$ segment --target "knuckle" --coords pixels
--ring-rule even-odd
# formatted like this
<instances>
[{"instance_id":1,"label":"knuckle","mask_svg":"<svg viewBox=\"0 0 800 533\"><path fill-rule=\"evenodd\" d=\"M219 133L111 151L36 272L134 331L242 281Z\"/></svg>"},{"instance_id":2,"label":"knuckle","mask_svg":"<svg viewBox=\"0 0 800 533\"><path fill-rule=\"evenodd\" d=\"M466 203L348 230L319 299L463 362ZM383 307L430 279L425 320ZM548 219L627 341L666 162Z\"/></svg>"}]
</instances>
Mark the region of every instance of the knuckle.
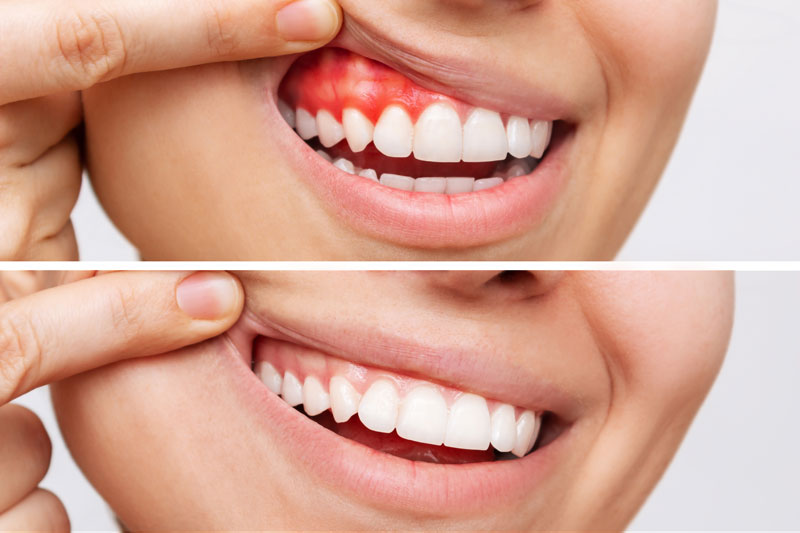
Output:
<instances>
[{"instance_id":1,"label":"knuckle","mask_svg":"<svg viewBox=\"0 0 800 533\"><path fill-rule=\"evenodd\" d=\"M119 74L124 70L127 59L126 45L121 28L115 18L107 12L99 9L88 13L69 12L55 19L55 46L54 55L63 72L76 88L84 89Z\"/></svg>"},{"instance_id":2,"label":"knuckle","mask_svg":"<svg viewBox=\"0 0 800 533\"><path fill-rule=\"evenodd\" d=\"M209 3L209 13L207 21L207 36L209 49L218 57L224 57L232 55L236 50L240 48L240 41L238 35L236 18L232 12L232 8L223 3L213 1Z\"/></svg>"},{"instance_id":3,"label":"knuckle","mask_svg":"<svg viewBox=\"0 0 800 533\"><path fill-rule=\"evenodd\" d=\"M0 233L4 237L0 241L0 261L17 260L23 259L30 243L34 227L34 210L30 203L19 200L15 186L0 175Z\"/></svg>"},{"instance_id":4,"label":"knuckle","mask_svg":"<svg viewBox=\"0 0 800 533\"><path fill-rule=\"evenodd\" d=\"M141 307L137 302L137 296L136 291L133 287L126 285L115 285L109 294L107 307L112 326L115 332L127 339L134 339L138 337L141 332L142 328L140 317L142 312Z\"/></svg>"},{"instance_id":5,"label":"knuckle","mask_svg":"<svg viewBox=\"0 0 800 533\"><path fill-rule=\"evenodd\" d=\"M25 446L26 459L32 467L38 479L43 478L49 466L52 452L52 444L44 424L34 412L22 406L14 404L9 404L4 408L13 408L10 414L13 420L13 429ZM9 419L4 420L7 424Z\"/></svg>"},{"instance_id":6,"label":"knuckle","mask_svg":"<svg viewBox=\"0 0 800 533\"><path fill-rule=\"evenodd\" d=\"M9 306L0 307L0 404L6 403L18 394L28 382L32 373L39 369L43 354L42 344L34 326L29 319L20 313L10 312L6 310Z\"/></svg>"}]
</instances>

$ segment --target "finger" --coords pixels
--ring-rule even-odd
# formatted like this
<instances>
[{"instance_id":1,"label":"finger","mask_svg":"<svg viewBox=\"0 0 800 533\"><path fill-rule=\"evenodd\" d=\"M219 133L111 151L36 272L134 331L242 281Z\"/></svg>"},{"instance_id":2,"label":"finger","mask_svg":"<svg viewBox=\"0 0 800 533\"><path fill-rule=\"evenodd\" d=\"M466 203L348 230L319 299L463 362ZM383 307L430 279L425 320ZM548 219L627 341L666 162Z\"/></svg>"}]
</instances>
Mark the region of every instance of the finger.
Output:
<instances>
[{"instance_id":1,"label":"finger","mask_svg":"<svg viewBox=\"0 0 800 533\"><path fill-rule=\"evenodd\" d=\"M0 483L0 513L16 504L37 487L47 472L51 454L51 443L43 425L35 414L22 406L10 404L0 407L0 472L2 472L2 483Z\"/></svg>"},{"instance_id":2,"label":"finger","mask_svg":"<svg viewBox=\"0 0 800 533\"><path fill-rule=\"evenodd\" d=\"M34 261L77 261L79 258L79 252L74 227L71 221L68 221L66 225L56 235L48 236L41 240L31 244L30 248L26 254L27 260Z\"/></svg>"},{"instance_id":3,"label":"finger","mask_svg":"<svg viewBox=\"0 0 800 533\"><path fill-rule=\"evenodd\" d=\"M63 91L85 89L99 82L130 73L168 69L220 61L242 60L301 52L321 46L334 37L341 24L341 10L334 0L167 0L155 2L128 0L109 2L90 0L67 2L59 0L30 0L26 2L0 2L0 33L3 37L0 59L4 72L14 72L18 75L3 77L0 83L0 102L11 102Z\"/></svg>"},{"instance_id":4,"label":"finger","mask_svg":"<svg viewBox=\"0 0 800 533\"><path fill-rule=\"evenodd\" d=\"M4 513L0 513L0 531L54 531L65 532L70 530L70 523L66 510L60 500L52 493L44 489L36 489L18 504Z\"/></svg>"},{"instance_id":5,"label":"finger","mask_svg":"<svg viewBox=\"0 0 800 533\"><path fill-rule=\"evenodd\" d=\"M117 272L46 290L0 306L0 404L5 403L25 392L42 385L123 359L163 353L216 336L230 328L240 315L245 297L238 280L229 274L212 272L192 274L173 272Z\"/></svg>"},{"instance_id":6,"label":"finger","mask_svg":"<svg viewBox=\"0 0 800 533\"><path fill-rule=\"evenodd\" d=\"M21 166L30 164L67 136L81 121L81 107L80 92L67 92L8 104L0 107L0 164L7 166Z\"/></svg>"}]
</instances>

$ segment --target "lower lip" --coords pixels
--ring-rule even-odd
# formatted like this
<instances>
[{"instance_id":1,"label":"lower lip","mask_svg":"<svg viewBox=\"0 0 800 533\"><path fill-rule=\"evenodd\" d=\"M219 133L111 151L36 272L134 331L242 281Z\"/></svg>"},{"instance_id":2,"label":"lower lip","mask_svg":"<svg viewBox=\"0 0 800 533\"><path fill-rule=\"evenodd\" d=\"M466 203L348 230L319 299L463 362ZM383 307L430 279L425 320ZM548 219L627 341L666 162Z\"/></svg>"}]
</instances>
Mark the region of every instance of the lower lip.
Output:
<instances>
[{"instance_id":1,"label":"lower lip","mask_svg":"<svg viewBox=\"0 0 800 533\"><path fill-rule=\"evenodd\" d=\"M533 491L554 471L565 446L567 434L520 460L460 465L445 465L411 461L386 454L339 436L299 413L267 389L242 360L237 350L227 350L223 361L226 366L230 365L238 385L235 390L241 391L243 404L252 408L254 414L285 455L317 477L327 486L348 492L355 498L375 507L420 515L429 514L433 516L483 514L494 508L506 507L530 498Z\"/></svg>"},{"instance_id":2,"label":"lower lip","mask_svg":"<svg viewBox=\"0 0 800 533\"><path fill-rule=\"evenodd\" d=\"M378 239L403 246L432 249L473 247L492 244L524 234L542 222L550 211L554 201L566 182L567 158L574 131L555 137L547 155L531 175L510 180L495 188L469 194L451 195L409 192L390 188L361 177L341 171L320 157L286 124L274 103L267 106L271 124L281 124L283 128L276 137L276 142L299 170L298 174L322 200L327 209L357 231Z\"/></svg>"}]
</instances>

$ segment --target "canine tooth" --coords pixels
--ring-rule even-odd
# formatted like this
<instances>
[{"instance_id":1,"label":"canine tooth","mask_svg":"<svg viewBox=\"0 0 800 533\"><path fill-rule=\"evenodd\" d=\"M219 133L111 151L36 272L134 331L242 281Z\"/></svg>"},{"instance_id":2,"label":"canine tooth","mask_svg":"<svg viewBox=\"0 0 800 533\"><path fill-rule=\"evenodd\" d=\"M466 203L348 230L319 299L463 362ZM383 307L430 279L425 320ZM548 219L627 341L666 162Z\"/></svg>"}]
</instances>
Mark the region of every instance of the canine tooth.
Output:
<instances>
[{"instance_id":1,"label":"canine tooth","mask_svg":"<svg viewBox=\"0 0 800 533\"><path fill-rule=\"evenodd\" d=\"M505 127L499 113L481 108L477 108L471 112L463 128L463 154L462 159L466 162L503 161L506 157L508 152L508 140Z\"/></svg>"},{"instance_id":2,"label":"canine tooth","mask_svg":"<svg viewBox=\"0 0 800 533\"><path fill-rule=\"evenodd\" d=\"M518 457L524 457L532 448L538 435L540 423L540 418L535 415L532 411L526 410L520 416L516 423L516 431L515 444L511 452Z\"/></svg>"},{"instance_id":3,"label":"canine tooth","mask_svg":"<svg viewBox=\"0 0 800 533\"><path fill-rule=\"evenodd\" d=\"M331 409L334 419L338 423L343 423L350 419L353 415L357 413L361 396L345 377L335 376L331 378L329 385L329 390Z\"/></svg>"},{"instance_id":4,"label":"canine tooth","mask_svg":"<svg viewBox=\"0 0 800 533\"><path fill-rule=\"evenodd\" d=\"M396 430L399 436L408 440L435 445L443 445L448 418L448 409L444 399L437 389L431 386L419 386L407 393L400 404Z\"/></svg>"},{"instance_id":5,"label":"canine tooth","mask_svg":"<svg viewBox=\"0 0 800 533\"><path fill-rule=\"evenodd\" d=\"M342 118L342 122L346 139L351 150L355 153L363 151L373 140L374 126L370 120L365 115L355 108L347 108L343 110Z\"/></svg>"},{"instance_id":6,"label":"canine tooth","mask_svg":"<svg viewBox=\"0 0 800 533\"><path fill-rule=\"evenodd\" d=\"M418 178L414 180L414 190L419 192L440 193L444 193L446 189L446 179L441 177L426 177L422 178Z\"/></svg>"},{"instance_id":7,"label":"canine tooth","mask_svg":"<svg viewBox=\"0 0 800 533\"><path fill-rule=\"evenodd\" d=\"M294 374L288 371L284 375L281 392L282 397L289 405L294 406L303 403L303 396L302 385Z\"/></svg>"},{"instance_id":8,"label":"canine tooth","mask_svg":"<svg viewBox=\"0 0 800 533\"><path fill-rule=\"evenodd\" d=\"M389 187L402 190L411 191L414 189L414 178L405 176L387 173L381 174L380 183Z\"/></svg>"},{"instance_id":9,"label":"canine tooth","mask_svg":"<svg viewBox=\"0 0 800 533\"><path fill-rule=\"evenodd\" d=\"M485 399L473 394L462 394L450 408L444 445L449 447L474 450L485 450L489 447L491 436L491 423L490 416Z\"/></svg>"},{"instance_id":10,"label":"canine tooth","mask_svg":"<svg viewBox=\"0 0 800 533\"><path fill-rule=\"evenodd\" d=\"M363 396L359 405L358 412L359 419L367 428L377 432L386 433L391 433L395 428L398 412L398 406L399 400L397 391L391 381L380 379L373 383Z\"/></svg>"},{"instance_id":11,"label":"canine tooth","mask_svg":"<svg viewBox=\"0 0 800 533\"><path fill-rule=\"evenodd\" d=\"M373 181L378 182L378 177L376 171L372 169L367 168L362 170L357 174L360 176L369 179Z\"/></svg>"},{"instance_id":12,"label":"canine tooth","mask_svg":"<svg viewBox=\"0 0 800 533\"><path fill-rule=\"evenodd\" d=\"M472 192L474 187L475 178L465 177L454 177L450 178L446 178L446 194L455 194Z\"/></svg>"},{"instance_id":13,"label":"canine tooth","mask_svg":"<svg viewBox=\"0 0 800 533\"><path fill-rule=\"evenodd\" d=\"M284 100L278 99L278 108L279 112L284 119L290 126L290 127L295 128L296 124L296 119L295 112Z\"/></svg>"},{"instance_id":14,"label":"canine tooth","mask_svg":"<svg viewBox=\"0 0 800 533\"><path fill-rule=\"evenodd\" d=\"M508 143L508 151L513 157L520 158L529 157L532 148L531 139L531 128L528 120L517 116L513 116L509 118L506 128Z\"/></svg>"},{"instance_id":15,"label":"canine tooth","mask_svg":"<svg viewBox=\"0 0 800 533\"><path fill-rule=\"evenodd\" d=\"M342 170L351 174L355 174L355 168L352 162L344 158L339 158L332 162L334 166Z\"/></svg>"},{"instance_id":16,"label":"canine tooth","mask_svg":"<svg viewBox=\"0 0 800 533\"><path fill-rule=\"evenodd\" d=\"M344 130L342 126L334 117L331 113L326 110L320 110L317 114L316 120L319 139L322 145L327 148L334 146L344 139Z\"/></svg>"},{"instance_id":17,"label":"canine tooth","mask_svg":"<svg viewBox=\"0 0 800 533\"><path fill-rule=\"evenodd\" d=\"M296 114L296 130L299 136L304 140L308 140L318 135L316 119L307 111L303 108L298 108Z\"/></svg>"},{"instance_id":18,"label":"canine tooth","mask_svg":"<svg viewBox=\"0 0 800 533\"><path fill-rule=\"evenodd\" d=\"M490 178L479 179L475 181L473 190L477 192L478 191L489 189L503 184L504 182L503 177L494 177Z\"/></svg>"},{"instance_id":19,"label":"canine tooth","mask_svg":"<svg viewBox=\"0 0 800 533\"><path fill-rule=\"evenodd\" d=\"M418 119L414 129L414 157L420 161L443 162L460 162L462 155L463 132L459 115L450 105L442 103L434 103L426 108Z\"/></svg>"},{"instance_id":20,"label":"canine tooth","mask_svg":"<svg viewBox=\"0 0 800 533\"><path fill-rule=\"evenodd\" d=\"M514 447L516 435L516 428L514 407L507 404L502 404L493 413L491 419L492 429L491 444L498 452L510 452Z\"/></svg>"},{"instance_id":21,"label":"canine tooth","mask_svg":"<svg viewBox=\"0 0 800 533\"><path fill-rule=\"evenodd\" d=\"M397 105L390 105L382 113L375 128L373 141L377 149L386 156L402 158L408 157L412 151L414 126L409 115L404 108Z\"/></svg>"},{"instance_id":22,"label":"canine tooth","mask_svg":"<svg viewBox=\"0 0 800 533\"><path fill-rule=\"evenodd\" d=\"M316 151L317 154L324 159L329 162L332 163L332 158L328 153L321 149L320 149Z\"/></svg>"},{"instance_id":23,"label":"canine tooth","mask_svg":"<svg viewBox=\"0 0 800 533\"><path fill-rule=\"evenodd\" d=\"M280 373L276 370L274 366L268 362L264 361L256 362L256 374L265 386L272 392L279 395L281 392L282 383L283 379Z\"/></svg>"},{"instance_id":24,"label":"canine tooth","mask_svg":"<svg viewBox=\"0 0 800 533\"><path fill-rule=\"evenodd\" d=\"M330 408L330 398L328 392L326 392L319 380L313 376L309 376L305 380L303 387L303 399L304 409L307 415L311 416L315 416Z\"/></svg>"},{"instance_id":25,"label":"canine tooth","mask_svg":"<svg viewBox=\"0 0 800 533\"><path fill-rule=\"evenodd\" d=\"M531 125L531 139L532 147L530 155L538 159L542 158L549 144L552 137L552 133L553 123L548 121L533 121Z\"/></svg>"}]
</instances>

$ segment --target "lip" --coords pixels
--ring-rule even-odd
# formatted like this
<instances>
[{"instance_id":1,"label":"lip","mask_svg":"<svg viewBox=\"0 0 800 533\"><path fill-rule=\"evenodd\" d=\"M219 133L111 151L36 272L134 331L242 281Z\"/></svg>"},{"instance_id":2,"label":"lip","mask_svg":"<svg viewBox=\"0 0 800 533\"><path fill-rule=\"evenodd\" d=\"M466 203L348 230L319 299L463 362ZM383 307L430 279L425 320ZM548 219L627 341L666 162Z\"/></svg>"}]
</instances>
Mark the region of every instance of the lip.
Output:
<instances>
[{"instance_id":1,"label":"lip","mask_svg":"<svg viewBox=\"0 0 800 533\"><path fill-rule=\"evenodd\" d=\"M486 513L487 509L505 507L524 500L553 474L568 446L571 432L569 427L556 439L521 460L456 465L415 462L386 454L340 436L299 413L267 389L254 374L247 359L255 335L267 334L312 346L322 344L332 347L336 344L358 345L368 337L372 338L371 348L348 358L355 362L363 362L379 351L383 341L375 332L347 332L346 343L332 339L322 341L247 312L240 321L228 334L229 344L222 362L231 368L244 404L253 410L263 430L274 437L285 458L319 478L326 486L351 493L353 497L377 508L390 509L431 518L456 514L463 515ZM404 366L418 369L427 366L424 361L439 361L434 364L442 369L453 368L465 362L456 350L443 360L430 356ZM377 359L377 363L410 361L405 355L410 345L405 345ZM553 397L553 389L543 384L544 396ZM478 366L471 366L475 375L481 371Z\"/></svg>"}]
</instances>

